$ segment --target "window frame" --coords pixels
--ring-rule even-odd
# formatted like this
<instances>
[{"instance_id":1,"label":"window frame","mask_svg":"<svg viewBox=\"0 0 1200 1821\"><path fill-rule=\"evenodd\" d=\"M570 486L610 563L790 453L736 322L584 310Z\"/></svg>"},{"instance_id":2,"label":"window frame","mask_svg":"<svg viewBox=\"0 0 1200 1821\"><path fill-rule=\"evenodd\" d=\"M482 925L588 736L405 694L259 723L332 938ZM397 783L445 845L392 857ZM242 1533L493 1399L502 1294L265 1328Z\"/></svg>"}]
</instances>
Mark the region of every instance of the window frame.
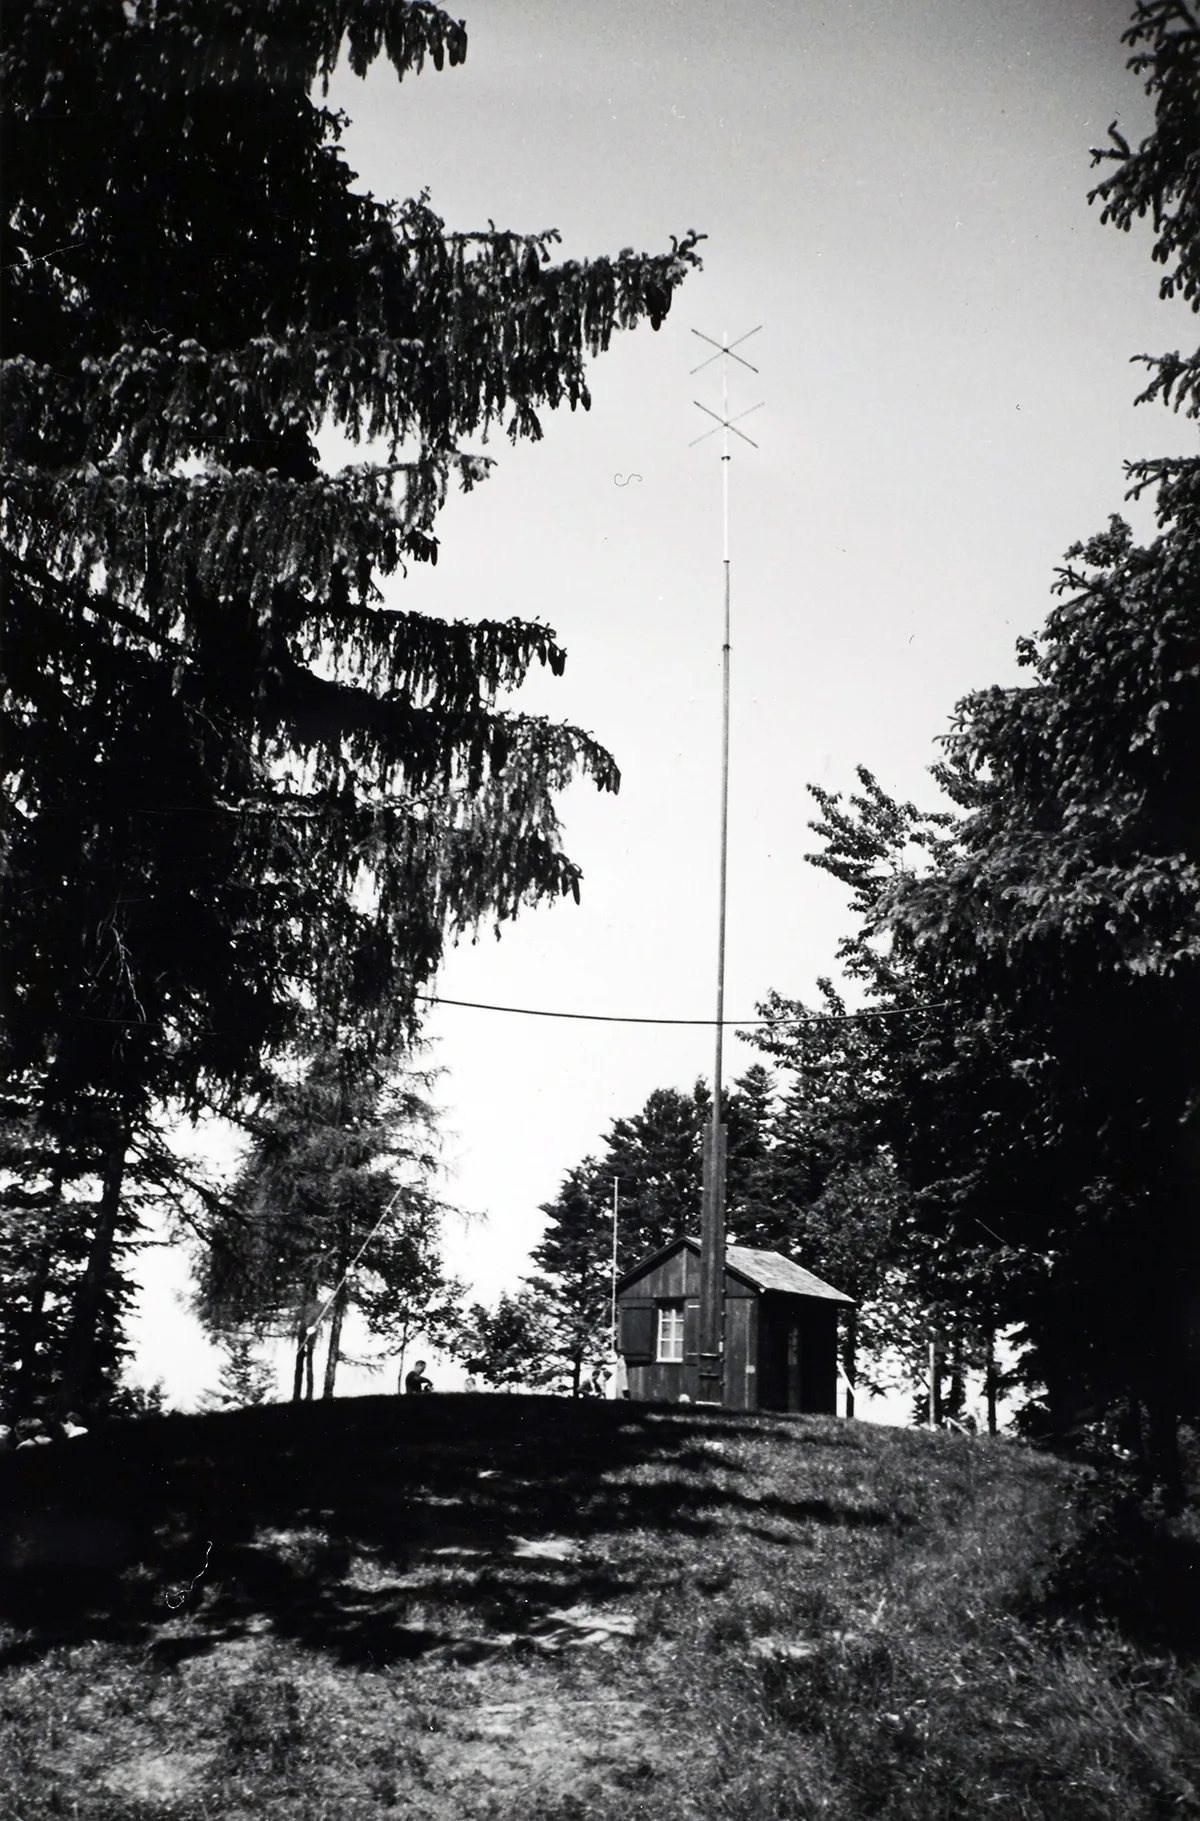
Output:
<instances>
[{"instance_id":1,"label":"window frame","mask_svg":"<svg viewBox=\"0 0 1200 1821\"><path fill-rule=\"evenodd\" d=\"M659 1302L656 1306L656 1337L655 1357L656 1363L673 1364L683 1364L685 1356L685 1333L686 1311L684 1298Z\"/></svg>"}]
</instances>

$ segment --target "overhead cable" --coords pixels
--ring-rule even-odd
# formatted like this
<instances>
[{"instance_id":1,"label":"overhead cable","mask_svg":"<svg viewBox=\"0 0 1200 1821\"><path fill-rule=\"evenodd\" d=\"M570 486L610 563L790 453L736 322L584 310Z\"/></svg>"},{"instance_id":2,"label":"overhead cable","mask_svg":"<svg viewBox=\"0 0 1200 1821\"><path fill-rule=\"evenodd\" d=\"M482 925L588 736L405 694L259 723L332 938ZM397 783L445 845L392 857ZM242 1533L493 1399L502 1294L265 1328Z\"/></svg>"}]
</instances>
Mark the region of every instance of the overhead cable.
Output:
<instances>
[{"instance_id":1,"label":"overhead cable","mask_svg":"<svg viewBox=\"0 0 1200 1821\"><path fill-rule=\"evenodd\" d=\"M714 1027L718 1022L729 1028L756 1026L774 1027L810 1023L841 1022L872 1018L891 1017L951 1008L959 1001L932 1002L906 1007L871 1009L845 1012L815 1013L789 1017L762 1017L718 1020L711 1018L667 1018L554 1010L469 1001L437 995L419 993L414 996L422 1002L517 1015L576 1021L665 1026Z\"/></svg>"}]
</instances>

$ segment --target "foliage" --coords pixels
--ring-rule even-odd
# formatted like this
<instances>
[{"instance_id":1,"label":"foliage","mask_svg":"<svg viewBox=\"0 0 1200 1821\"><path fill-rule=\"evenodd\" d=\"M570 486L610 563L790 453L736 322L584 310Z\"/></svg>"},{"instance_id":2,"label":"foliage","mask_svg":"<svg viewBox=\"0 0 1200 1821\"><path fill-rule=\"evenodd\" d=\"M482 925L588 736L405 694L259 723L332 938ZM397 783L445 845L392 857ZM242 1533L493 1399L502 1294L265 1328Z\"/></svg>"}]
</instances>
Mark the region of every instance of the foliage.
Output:
<instances>
[{"instance_id":1,"label":"foliage","mask_svg":"<svg viewBox=\"0 0 1200 1821\"><path fill-rule=\"evenodd\" d=\"M852 1154L856 1139L885 1143L904 1184L907 1212L895 1239L915 1289L938 1326L968 1335L1018 1325L1028 1344L1022 1376L1049 1394L1042 1420L1054 1434L1120 1406L1132 1413L1125 1439L1159 1454L1193 1377L1187 1307L1197 1268L1195 1243L1185 1219L1195 1085L1190 1053L1195 941L1194 855L1187 846L1196 678L1186 660L1195 611L1171 577L1193 530L1177 522L1152 551L1137 551L1123 525L1071 556L1041 642L1021 647L1033 686L980 692L961 703L938 777L962 815L930 819L888 798L867 772L849 804L819 791L820 864L849 886L860 928L840 945L843 964L868 990L867 1011L854 1021L856 1103L839 1143ZM802 1043L823 1053L840 1039L812 1026ZM798 1040L769 1035L765 1047L786 1053ZM1137 1411L1145 1410L1153 1434L1141 1436Z\"/></svg>"},{"instance_id":2,"label":"foliage","mask_svg":"<svg viewBox=\"0 0 1200 1821\"><path fill-rule=\"evenodd\" d=\"M388 1074L355 1060L351 1054L320 1052L291 1080L279 1079L271 1100L256 1117L256 1137L231 1192L225 1217L210 1222L199 1271L197 1306L205 1325L215 1334L289 1334L296 1340L295 1397L306 1383L310 1397L318 1316L329 1318L324 1394L333 1395L344 1320L350 1309L360 1309L370 1334L385 1337L402 1352L415 1328L437 1341L454 1326L461 1286L444 1276L439 1253L441 1205L429 1186L438 1163L434 1111L426 1096L431 1077L396 1058Z\"/></svg>"},{"instance_id":3,"label":"foliage","mask_svg":"<svg viewBox=\"0 0 1200 1821\"><path fill-rule=\"evenodd\" d=\"M1200 989L1200 848L1197 844L1200 615L1191 575L1200 547L1194 469L1185 486L1164 480L1159 492L1160 537L1139 549L1122 523L1070 553L1044 633L1019 654L1035 680L1025 689L983 692L961 703L941 779L966 813L955 847L929 877L898 882L885 913L898 941L941 988L1004 1022L1018 1099L1033 1100L1033 1116L988 1152L986 1167L994 1183L1007 1151L1017 1153L1016 1179L1041 1188L1025 1215L1033 1235L1015 1235L1044 1259L1039 1280L1030 1285L1029 1321L1040 1373L1061 1409L1128 1401L1164 1431L1194 1406L1196 1340L1191 1308L1200 1286L1200 1259L1193 1222L1200 1087L1194 1036Z\"/></svg>"},{"instance_id":4,"label":"foliage","mask_svg":"<svg viewBox=\"0 0 1200 1821\"><path fill-rule=\"evenodd\" d=\"M1140 547L1123 520L1068 551L1043 632L1017 648L1027 683L975 692L960 702L935 775L957 813L930 817L888 798L865 771L849 806L819 790L821 864L848 885L859 928L842 946L842 963L868 996L860 1037L872 1053L858 1128L884 1141L904 1183L908 1210L898 1237L914 1281L934 1314L984 1330L1018 1323L1027 1343L1022 1374L1047 1397L1038 1425L1059 1438L1099 1422L1180 1487L1173 1440L1180 1416L1195 1416L1200 1383L1200 1241L1192 1212L1200 1179L1200 1069L1196 1053L1200 944L1200 461L1190 457L1130 464L1132 492L1154 490L1158 535ZM1093 192L1105 220L1123 229L1150 215L1164 294L1200 306L1200 25L1185 0L1139 0L1125 38L1155 106L1155 129L1135 151L1119 135L1094 157L1115 167ZM1145 394L1197 414L1198 363L1175 355L1147 358L1153 376Z\"/></svg>"},{"instance_id":5,"label":"foliage","mask_svg":"<svg viewBox=\"0 0 1200 1821\"><path fill-rule=\"evenodd\" d=\"M560 848L554 795L577 774L615 789L614 761L584 733L496 705L536 665L560 671L565 658L548 627L516 620L450 624L385 605L377 582L438 553L434 523L449 484L475 485L489 464L472 439L539 437L544 407L588 405L587 360L644 317L657 327L696 256L693 235L663 254L552 264L553 234L449 233L425 197L391 206L355 189L338 147L343 121L312 97L345 46L358 75L385 54L399 76L464 58L465 30L427 0L255 0L237 6L205 0L29 0L9 17L0 72L9 222L5 325L2 544L7 595L6 1064L35 1098L49 1144L90 1142L102 1189L62 1370L77 1385L86 1379L134 1142L160 1127L164 1106L237 1108L308 1015L386 1045L413 1028L415 997L450 935L578 889L578 870ZM372 448L371 459L331 472L322 467L314 438L327 425Z\"/></svg>"},{"instance_id":6,"label":"foliage","mask_svg":"<svg viewBox=\"0 0 1200 1821\"><path fill-rule=\"evenodd\" d=\"M1093 150L1094 163L1113 163L1117 168L1093 189L1089 200L1102 202L1101 219L1128 233L1134 221L1150 217L1155 237L1152 258L1165 269L1159 288L1162 299L1181 298L1200 310L1200 16L1189 0L1136 0L1132 22L1122 39L1132 50L1128 68L1145 78L1144 87L1156 106L1154 130L1135 150L1112 125L1109 146ZM1140 356L1153 375L1142 400L1159 398L1194 417L1200 414L1200 353L1187 358L1175 352L1160 357Z\"/></svg>"},{"instance_id":7,"label":"foliage","mask_svg":"<svg viewBox=\"0 0 1200 1821\"><path fill-rule=\"evenodd\" d=\"M611 1189L595 1159L587 1158L567 1175L554 1202L543 1206L551 1224L531 1255L537 1269L524 1280L528 1297L538 1309L543 1330L550 1336L549 1352L573 1397L581 1395L587 1374L605 1363L612 1353L611 1308L612 1282L611 1213L605 1234L604 1193L608 1186L611 1209Z\"/></svg>"},{"instance_id":8,"label":"foliage","mask_svg":"<svg viewBox=\"0 0 1200 1821\"><path fill-rule=\"evenodd\" d=\"M1035 1093L1013 1058L1004 1021L992 1008L982 1017L887 935L883 908L907 881L936 869L952 851L956 818L892 799L863 766L849 799L813 786L822 848L809 859L847 886L858 926L838 944L842 972L866 997L852 1015L829 982L822 982L822 1009L815 1011L774 994L759 1009L773 1021L756 1039L794 1083L784 1094L796 1131L781 1133L780 1166L808 1203L795 1217L818 1258L842 1251L829 1275L861 1299L860 1321L868 1382L879 1380L898 1352L911 1382L925 1386L929 1339L944 1343L954 1368L946 1414L956 1414L963 1395L962 1365L972 1356L987 1372L990 1414L1000 1385L993 1352L996 1331L1019 1320L1014 1300L1039 1262L1012 1235L1029 1211L1040 1155ZM1025 1157L1024 1175L1016 1174L1017 1153Z\"/></svg>"},{"instance_id":9,"label":"foliage","mask_svg":"<svg viewBox=\"0 0 1200 1821\"><path fill-rule=\"evenodd\" d=\"M204 1404L210 1408L244 1408L269 1401L275 1388L275 1374L268 1364L257 1356L254 1335L233 1333L222 1338L226 1358L219 1372L219 1390L205 1395Z\"/></svg>"},{"instance_id":10,"label":"foliage","mask_svg":"<svg viewBox=\"0 0 1200 1821\"><path fill-rule=\"evenodd\" d=\"M553 1343L544 1307L538 1297L525 1291L517 1294L501 1293L494 1310L478 1303L472 1304L452 1345L472 1376L497 1389L538 1388L553 1384L562 1365L553 1358Z\"/></svg>"},{"instance_id":11,"label":"foliage","mask_svg":"<svg viewBox=\"0 0 1200 1821\"><path fill-rule=\"evenodd\" d=\"M882 1390L899 1354L913 1358L925 1337L920 1298L901 1236L908 1211L907 1189L898 1171L880 1098L878 1034L860 1021L846 1019L844 1002L828 981L821 981L822 1009L816 1013L774 994L759 1010L772 1022L750 1038L775 1061L780 1083L762 1157L753 1175L754 1224L739 1219L739 1236L746 1244L787 1252L855 1300L855 1381Z\"/></svg>"},{"instance_id":12,"label":"foliage","mask_svg":"<svg viewBox=\"0 0 1200 1821\"><path fill-rule=\"evenodd\" d=\"M0 1281L3 1285L4 1320L0 1327L0 1406L12 1419L25 1417L55 1402L70 1323L70 1311L86 1269L89 1233L96 1216L100 1191L86 1146L50 1145L34 1111L18 1093L8 1097L0 1115ZM100 1289L90 1370L77 1403L89 1408L111 1407L127 1350L123 1336L124 1319L135 1292L124 1252L136 1218L131 1214Z\"/></svg>"},{"instance_id":13,"label":"foliage","mask_svg":"<svg viewBox=\"0 0 1200 1821\"><path fill-rule=\"evenodd\" d=\"M679 1235L699 1230L702 1134L711 1116L710 1091L701 1079L689 1095L675 1089L654 1089L639 1113L613 1121L602 1158L587 1157L567 1174L554 1200L541 1206L549 1225L531 1255L537 1271L526 1279L549 1336L548 1347L573 1395L580 1395L587 1374L611 1354L612 1232L614 1189L617 1197L617 1271L623 1273ZM727 1138L727 1194L731 1229L740 1229L751 1219L757 1169L763 1155L771 1092L767 1071L755 1066L722 1098Z\"/></svg>"},{"instance_id":14,"label":"foliage","mask_svg":"<svg viewBox=\"0 0 1200 1821\"><path fill-rule=\"evenodd\" d=\"M860 929L842 944L842 959L882 1014L857 1021L873 1060L855 1073L868 1087L861 1121L888 1144L912 1200L904 1246L925 1299L986 1329L1019 1323L1030 1343L1024 1376L1046 1387L1053 1433L1122 1406L1131 1414L1126 1439L1162 1457L1176 1415L1190 1413L1196 1348L1189 1309L1200 1275L1193 1222L1197 1080L1195 1057L1200 851L1196 848L1199 624L1192 581L1200 527L1190 485L1172 479L1159 487L1160 538L1140 549L1123 522L1069 554L1043 635L1020 646L1030 685L977 692L960 703L937 778L961 813L952 823L892 802L867 773L849 805L818 791L823 866L849 886Z\"/></svg>"},{"instance_id":15,"label":"foliage","mask_svg":"<svg viewBox=\"0 0 1200 1821\"><path fill-rule=\"evenodd\" d=\"M135 1417L158 1416L164 1414L167 1408L165 1388L162 1379L156 1379L149 1386L128 1380L122 1383L110 1401L107 1414L118 1417Z\"/></svg>"}]
</instances>

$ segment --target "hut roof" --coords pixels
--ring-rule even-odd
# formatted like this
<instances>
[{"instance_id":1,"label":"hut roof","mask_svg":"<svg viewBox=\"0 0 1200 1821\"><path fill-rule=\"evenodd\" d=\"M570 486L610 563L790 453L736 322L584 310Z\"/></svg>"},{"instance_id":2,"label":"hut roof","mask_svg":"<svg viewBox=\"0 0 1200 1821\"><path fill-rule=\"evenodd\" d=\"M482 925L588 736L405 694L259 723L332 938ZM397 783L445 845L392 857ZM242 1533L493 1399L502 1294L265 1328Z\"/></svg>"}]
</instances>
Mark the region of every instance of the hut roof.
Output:
<instances>
[{"instance_id":1,"label":"hut roof","mask_svg":"<svg viewBox=\"0 0 1200 1821\"><path fill-rule=\"evenodd\" d=\"M726 1249L726 1267L757 1288L801 1295L850 1304L854 1300L779 1252L729 1245Z\"/></svg>"},{"instance_id":2,"label":"hut roof","mask_svg":"<svg viewBox=\"0 0 1200 1821\"><path fill-rule=\"evenodd\" d=\"M755 1289L798 1295L852 1305L853 1300L779 1252L729 1245L726 1249L726 1270ZM700 1249L700 1240L688 1236L676 1239L623 1275L618 1284L618 1291L640 1277L652 1266L680 1247L685 1246L698 1253Z\"/></svg>"}]
</instances>

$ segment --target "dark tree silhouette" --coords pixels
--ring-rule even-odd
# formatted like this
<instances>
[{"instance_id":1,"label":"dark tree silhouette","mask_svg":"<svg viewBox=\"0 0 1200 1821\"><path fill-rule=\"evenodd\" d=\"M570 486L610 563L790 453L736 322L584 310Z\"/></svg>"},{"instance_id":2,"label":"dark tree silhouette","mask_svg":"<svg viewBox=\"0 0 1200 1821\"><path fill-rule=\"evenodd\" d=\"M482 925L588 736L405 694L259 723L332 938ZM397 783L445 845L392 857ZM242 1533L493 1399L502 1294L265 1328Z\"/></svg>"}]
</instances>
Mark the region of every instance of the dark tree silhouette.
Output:
<instances>
[{"instance_id":1,"label":"dark tree silhouette","mask_svg":"<svg viewBox=\"0 0 1200 1821\"><path fill-rule=\"evenodd\" d=\"M236 1106L306 1017L387 1045L415 1023L415 997L449 934L578 889L579 873L560 847L554 795L580 773L614 790L613 759L584 733L498 706L534 665L561 671L564 657L549 628L516 620L449 623L385 606L377 580L438 555L434 524L449 485L482 480L488 430L537 439L544 407L589 404L585 367L619 329L661 320L696 255L692 234L663 254L552 264L553 234L449 233L425 197L393 206L356 189L337 145L343 122L312 96L344 50L359 76L385 54L400 77L464 58L465 29L427 0L33 0L9 8L0 74L8 229L4 298L3 554L7 600L6 1064L37 1111L50 1182L60 1149L87 1146L98 1189L57 1373L69 1402L91 1389L96 1328L128 1210L130 1162L167 1107ZM330 472L314 438L328 424L370 447L368 460Z\"/></svg>"}]
</instances>

